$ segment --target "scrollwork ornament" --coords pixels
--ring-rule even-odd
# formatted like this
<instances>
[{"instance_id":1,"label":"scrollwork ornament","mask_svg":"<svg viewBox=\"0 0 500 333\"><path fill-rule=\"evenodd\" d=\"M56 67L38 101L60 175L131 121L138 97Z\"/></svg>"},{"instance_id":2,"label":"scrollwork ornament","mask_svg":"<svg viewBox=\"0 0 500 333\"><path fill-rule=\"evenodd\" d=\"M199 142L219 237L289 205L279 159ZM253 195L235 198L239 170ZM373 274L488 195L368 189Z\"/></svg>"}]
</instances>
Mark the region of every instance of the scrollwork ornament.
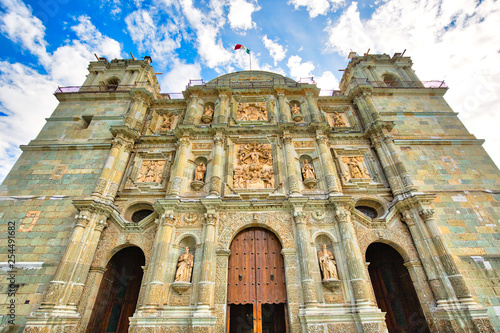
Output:
<instances>
[{"instance_id":1,"label":"scrollwork ornament","mask_svg":"<svg viewBox=\"0 0 500 333\"><path fill-rule=\"evenodd\" d=\"M206 224L209 224L216 225L217 219L218 218L216 213L207 213L204 215Z\"/></svg>"},{"instance_id":2,"label":"scrollwork ornament","mask_svg":"<svg viewBox=\"0 0 500 333\"><path fill-rule=\"evenodd\" d=\"M421 209L419 212L420 216L426 221L430 219L431 219L434 214L434 210L432 209Z\"/></svg>"},{"instance_id":3,"label":"scrollwork ornament","mask_svg":"<svg viewBox=\"0 0 500 333\"><path fill-rule=\"evenodd\" d=\"M222 145L224 141L224 138L221 136L215 136L213 140L214 140L214 144L217 145Z\"/></svg>"},{"instance_id":4,"label":"scrollwork ornament","mask_svg":"<svg viewBox=\"0 0 500 333\"><path fill-rule=\"evenodd\" d=\"M296 224L306 223L307 221L307 216L306 212L301 211L297 211L293 214Z\"/></svg>"},{"instance_id":5,"label":"scrollwork ornament","mask_svg":"<svg viewBox=\"0 0 500 333\"><path fill-rule=\"evenodd\" d=\"M209 191L212 193L216 194L220 193L221 181L219 177L217 176L212 176L211 178Z\"/></svg>"},{"instance_id":6,"label":"scrollwork ornament","mask_svg":"<svg viewBox=\"0 0 500 333\"><path fill-rule=\"evenodd\" d=\"M347 222L347 219L349 215L349 209L346 207L340 204L336 204L334 207L334 212L336 219L340 222Z\"/></svg>"},{"instance_id":7,"label":"scrollwork ornament","mask_svg":"<svg viewBox=\"0 0 500 333\"><path fill-rule=\"evenodd\" d=\"M180 193L181 187L183 182L183 178L177 176L172 179L172 183L171 192L174 193Z\"/></svg>"},{"instance_id":8,"label":"scrollwork ornament","mask_svg":"<svg viewBox=\"0 0 500 333\"><path fill-rule=\"evenodd\" d=\"M189 146L190 142L190 139L187 137L183 137L179 139L179 142L181 146Z\"/></svg>"},{"instance_id":9,"label":"scrollwork ornament","mask_svg":"<svg viewBox=\"0 0 500 333\"><path fill-rule=\"evenodd\" d=\"M409 211L405 210L406 211L401 212L401 220L409 226L414 225L415 223Z\"/></svg>"},{"instance_id":10,"label":"scrollwork ornament","mask_svg":"<svg viewBox=\"0 0 500 333\"><path fill-rule=\"evenodd\" d=\"M125 143L123 139L118 137L114 137L112 141L112 147L117 149L121 149L124 144Z\"/></svg>"},{"instance_id":11,"label":"scrollwork ornament","mask_svg":"<svg viewBox=\"0 0 500 333\"><path fill-rule=\"evenodd\" d=\"M328 143L328 137L326 135L322 134L318 134L316 137L316 139L318 143L318 144L322 144L327 145Z\"/></svg>"},{"instance_id":12,"label":"scrollwork ornament","mask_svg":"<svg viewBox=\"0 0 500 333\"><path fill-rule=\"evenodd\" d=\"M283 139L284 144L287 145L292 143L292 137L290 136L284 136Z\"/></svg>"},{"instance_id":13,"label":"scrollwork ornament","mask_svg":"<svg viewBox=\"0 0 500 333\"><path fill-rule=\"evenodd\" d=\"M97 221L95 228L95 230L102 232L108 225L107 221L105 219L101 219Z\"/></svg>"}]
</instances>

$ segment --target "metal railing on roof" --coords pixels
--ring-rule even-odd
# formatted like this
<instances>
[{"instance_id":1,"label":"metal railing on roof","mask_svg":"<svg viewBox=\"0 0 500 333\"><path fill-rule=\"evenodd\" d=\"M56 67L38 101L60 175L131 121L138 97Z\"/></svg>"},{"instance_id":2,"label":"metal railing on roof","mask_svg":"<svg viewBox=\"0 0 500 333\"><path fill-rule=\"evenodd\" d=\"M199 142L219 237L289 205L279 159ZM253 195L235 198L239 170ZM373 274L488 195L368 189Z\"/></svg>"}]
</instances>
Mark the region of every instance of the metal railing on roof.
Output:
<instances>
[{"instance_id":1,"label":"metal railing on roof","mask_svg":"<svg viewBox=\"0 0 500 333\"><path fill-rule=\"evenodd\" d=\"M203 86L209 89L212 89L220 87L225 87L233 89L240 89L263 88L271 88L274 86L284 86L292 88L298 87L302 84L315 84L313 78L302 78L298 83L290 79L284 78L256 79L258 78L252 79L251 77L244 81L236 81L233 79L215 79L205 83L202 79L190 80L187 87L196 86Z\"/></svg>"}]
</instances>

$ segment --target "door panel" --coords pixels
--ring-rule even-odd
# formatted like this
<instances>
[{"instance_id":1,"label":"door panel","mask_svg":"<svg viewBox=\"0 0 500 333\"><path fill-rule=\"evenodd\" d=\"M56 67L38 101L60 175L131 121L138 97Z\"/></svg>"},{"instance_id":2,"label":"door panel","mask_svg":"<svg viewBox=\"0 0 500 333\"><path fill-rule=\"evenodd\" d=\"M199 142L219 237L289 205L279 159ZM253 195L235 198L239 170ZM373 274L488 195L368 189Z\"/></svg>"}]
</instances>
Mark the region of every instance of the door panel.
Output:
<instances>
[{"instance_id":1,"label":"door panel","mask_svg":"<svg viewBox=\"0 0 500 333\"><path fill-rule=\"evenodd\" d=\"M380 243L373 243L367 249L366 260L371 263L368 268L374 291L377 303L382 312L386 312L386 322L389 333L419 333L423 333L430 332L415 290L407 269L404 265L404 261L400 254L390 246Z\"/></svg>"},{"instance_id":2,"label":"door panel","mask_svg":"<svg viewBox=\"0 0 500 333\"><path fill-rule=\"evenodd\" d=\"M231 253L228 268L228 280L229 332L233 332L248 316L246 311L244 315L237 311L242 311L240 305L245 304L251 304L253 317L253 332L286 332L286 290L283 260L280 243L276 236L268 230L257 228L251 228L243 231L235 237L230 247Z\"/></svg>"}]
</instances>

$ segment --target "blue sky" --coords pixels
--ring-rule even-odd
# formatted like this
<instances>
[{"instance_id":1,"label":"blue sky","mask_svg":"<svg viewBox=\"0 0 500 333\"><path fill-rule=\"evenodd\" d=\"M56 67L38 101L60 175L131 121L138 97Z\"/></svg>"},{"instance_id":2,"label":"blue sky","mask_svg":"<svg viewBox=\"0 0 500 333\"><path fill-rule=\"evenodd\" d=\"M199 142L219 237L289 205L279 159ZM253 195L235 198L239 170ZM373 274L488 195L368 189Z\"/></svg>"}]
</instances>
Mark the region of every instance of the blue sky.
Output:
<instances>
[{"instance_id":1,"label":"blue sky","mask_svg":"<svg viewBox=\"0 0 500 333\"><path fill-rule=\"evenodd\" d=\"M486 141L485 147L496 162L500 166L500 64L500 5L499 1L443 0L382 0L368 1L328 0L291 0L287 1L239 0L202 1L184 0L100 0L77 1L63 0L0 0L0 181L4 177L20 154L19 145L26 144L35 137L57 104L52 92L59 86L82 85L87 71L88 62L94 60L94 53L109 58L130 58L130 51L137 58L152 55L155 71L164 73L158 77L163 92L182 92L190 79L202 78L207 81L228 72L249 69L249 57L244 51L233 51L234 44L241 43L252 50L252 68L277 72L295 79L313 76L320 88L327 90L336 89L341 76L339 69L346 68L348 51L392 54L407 49L405 54L412 57L417 75L423 80L445 80L450 87L445 97L472 133Z\"/></svg>"}]
</instances>

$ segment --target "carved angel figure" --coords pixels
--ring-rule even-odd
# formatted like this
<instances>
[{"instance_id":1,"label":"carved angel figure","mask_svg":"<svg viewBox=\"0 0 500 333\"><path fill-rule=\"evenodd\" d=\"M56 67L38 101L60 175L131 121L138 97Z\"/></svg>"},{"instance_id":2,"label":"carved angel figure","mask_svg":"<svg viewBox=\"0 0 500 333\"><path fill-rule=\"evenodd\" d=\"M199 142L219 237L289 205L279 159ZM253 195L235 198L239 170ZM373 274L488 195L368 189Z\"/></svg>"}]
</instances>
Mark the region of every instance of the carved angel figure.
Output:
<instances>
[{"instance_id":1,"label":"carved angel figure","mask_svg":"<svg viewBox=\"0 0 500 333\"><path fill-rule=\"evenodd\" d=\"M333 254L326 248L326 244L322 244L322 248L323 249L318 252L318 258L323 276L323 280L327 280L332 279L338 280L338 276L336 267L336 263L334 259Z\"/></svg>"},{"instance_id":2,"label":"carved angel figure","mask_svg":"<svg viewBox=\"0 0 500 333\"><path fill-rule=\"evenodd\" d=\"M160 127L160 131L164 132L165 131L170 131L174 122L174 116L170 114L167 114L163 116L163 121Z\"/></svg>"},{"instance_id":3,"label":"carved angel figure","mask_svg":"<svg viewBox=\"0 0 500 333\"><path fill-rule=\"evenodd\" d=\"M335 112L332 114L333 126L338 127L346 127L347 125L342 116L339 112Z\"/></svg>"},{"instance_id":4,"label":"carved angel figure","mask_svg":"<svg viewBox=\"0 0 500 333\"><path fill-rule=\"evenodd\" d=\"M190 282L191 280L192 269L194 264L194 258L193 254L189 252L189 247L185 247L185 253L181 254L178 260L177 269L175 278L174 282L178 282L181 281L186 282Z\"/></svg>"},{"instance_id":5,"label":"carved angel figure","mask_svg":"<svg viewBox=\"0 0 500 333\"><path fill-rule=\"evenodd\" d=\"M314 168L312 164L309 164L309 162L306 158L303 163L302 172L304 179L305 180L310 179L314 179L316 178Z\"/></svg>"},{"instance_id":6,"label":"carved angel figure","mask_svg":"<svg viewBox=\"0 0 500 333\"><path fill-rule=\"evenodd\" d=\"M212 117L214 112L214 110L213 110L211 105L207 105L205 108L203 115L204 116Z\"/></svg>"},{"instance_id":7,"label":"carved angel figure","mask_svg":"<svg viewBox=\"0 0 500 333\"><path fill-rule=\"evenodd\" d=\"M297 103L295 103L292 108L292 115L295 115L300 114L300 108Z\"/></svg>"},{"instance_id":8,"label":"carved angel figure","mask_svg":"<svg viewBox=\"0 0 500 333\"><path fill-rule=\"evenodd\" d=\"M203 162L199 162L201 163L196 167L195 172L195 181L203 181L204 179L205 174L206 170L206 166Z\"/></svg>"}]
</instances>

